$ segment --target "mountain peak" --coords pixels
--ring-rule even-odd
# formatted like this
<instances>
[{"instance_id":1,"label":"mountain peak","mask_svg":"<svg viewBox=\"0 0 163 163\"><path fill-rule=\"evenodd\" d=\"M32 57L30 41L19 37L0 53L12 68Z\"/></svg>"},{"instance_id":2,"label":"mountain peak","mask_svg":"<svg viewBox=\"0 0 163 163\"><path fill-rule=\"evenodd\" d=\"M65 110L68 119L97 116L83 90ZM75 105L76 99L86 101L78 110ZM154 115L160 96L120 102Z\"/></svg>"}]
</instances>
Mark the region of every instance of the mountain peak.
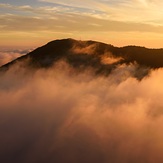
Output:
<instances>
[{"instance_id":1,"label":"mountain peak","mask_svg":"<svg viewBox=\"0 0 163 163\"><path fill-rule=\"evenodd\" d=\"M13 61L1 67L1 70L8 69L13 65L19 62L23 62L28 59L28 66L34 68L46 68L50 67L58 61L63 60L69 64L77 69L86 68L92 67L96 72L106 74L110 73L117 65L124 64L133 64L137 63L140 67L145 66L143 67L156 68L163 67L163 49L149 49L142 47L133 46L129 46L118 48L120 47L115 47L111 45L99 42L88 40L90 41L85 41L77 40L70 38L65 39L54 40L41 47L38 48L24 56L20 57Z\"/></svg>"}]
</instances>

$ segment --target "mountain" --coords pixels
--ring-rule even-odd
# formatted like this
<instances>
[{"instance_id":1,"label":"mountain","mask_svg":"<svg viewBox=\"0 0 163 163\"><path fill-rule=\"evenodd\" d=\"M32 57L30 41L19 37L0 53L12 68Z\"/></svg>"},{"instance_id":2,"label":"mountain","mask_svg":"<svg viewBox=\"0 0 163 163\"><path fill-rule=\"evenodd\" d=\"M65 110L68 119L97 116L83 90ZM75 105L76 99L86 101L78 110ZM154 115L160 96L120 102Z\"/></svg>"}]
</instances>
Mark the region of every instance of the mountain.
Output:
<instances>
[{"instance_id":1,"label":"mountain","mask_svg":"<svg viewBox=\"0 0 163 163\"><path fill-rule=\"evenodd\" d=\"M133 46L119 47L115 47L111 45L99 42L93 41L79 41L72 39L64 39L52 41L43 46L38 48L31 52L21 57L20 57L13 61L2 66L0 70L8 70L12 66L18 63L24 64L24 61L26 61L26 66L34 69L43 68L48 68L58 61L63 60L78 70L82 70L86 68L90 67L94 69L96 74L102 74L107 75L114 69L119 65L125 64L129 65L130 64L137 64L138 70L139 70L143 67L147 68L152 69L163 67L163 49L150 49L143 47ZM145 72L144 76L149 72Z\"/></svg>"}]
</instances>

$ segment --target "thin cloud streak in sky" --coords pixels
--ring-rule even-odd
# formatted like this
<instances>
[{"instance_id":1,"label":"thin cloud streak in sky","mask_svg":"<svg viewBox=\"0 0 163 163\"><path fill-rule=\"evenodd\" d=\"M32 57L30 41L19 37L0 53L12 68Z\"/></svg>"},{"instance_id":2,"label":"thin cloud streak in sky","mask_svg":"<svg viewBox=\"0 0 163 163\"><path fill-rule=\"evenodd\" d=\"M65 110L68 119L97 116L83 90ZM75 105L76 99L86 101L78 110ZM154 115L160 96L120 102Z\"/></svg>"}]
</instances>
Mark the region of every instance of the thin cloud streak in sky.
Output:
<instances>
[{"instance_id":1,"label":"thin cloud streak in sky","mask_svg":"<svg viewBox=\"0 0 163 163\"><path fill-rule=\"evenodd\" d=\"M7 3L0 3L0 30L1 32L0 37L2 38L0 44L3 45L8 45L8 43L19 45L25 40L29 46L33 46L31 40L36 43L37 41L37 46L48 41L58 38L67 38L72 37L78 40L81 36L85 37L82 39L96 39L96 40L109 43L114 44L113 40L115 36L114 31L117 36L115 45L122 46L132 43L136 45L146 46L154 48L155 47L162 47L162 38L163 32L162 28L163 24L162 2L158 0L159 1L146 1L134 0L130 1L126 0L121 1L117 0L116 1L108 0L95 0L81 1L75 0L67 1L63 0L59 1L53 0L43 0L41 1L37 1L37 3L27 3L29 2L21 3L17 2ZM125 43L121 44L118 43L117 37ZM132 36L130 36L130 32L134 32ZM39 40L43 40L41 44ZM94 32L97 32L95 37ZM147 37L142 36L147 34ZM104 31L107 34L103 34Z\"/></svg>"},{"instance_id":2,"label":"thin cloud streak in sky","mask_svg":"<svg viewBox=\"0 0 163 163\"><path fill-rule=\"evenodd\" d=\"M154 3L152 2L134 1L136 0L130 1L115 2L111 1L101 1L97 0L91 1L93 0L85 1L77 1L71 0L73 1L69 2L63 0L59 2L54 0L43 0L40 2L50 2L55 4L47 6L47 3L43 8L42 6L34 7L32 5L16 6L8 4L1 3L0 6L2 9L4 8L12 10L20 10L26 12L31 12L40 16L44 17L44 15L49 14L53 14L58 12L61 13L70 13L72 14L79 13L83 15L87 14L88 15L92 17L94 16L94 17L98 16L98 18L102 19L127 22L141 23L154 24L156 25L162 23L162 16L163 14L161 9L160 6L162 6L162 2L158 1ZM142 13L141 15L139 14Z\"/></svg>"},{"instance_id":3,"label":"thin cloud streak in sky","mask_svg":"<svg viewBox=\"0 0 163 163\"><path fill-rule=\"evenodd\" d=\"M65 5L69 7L79 7L87 8L91 10L96 10L105 13L105 17L103 16L101 16L101 18L105 18L109 20L123 21L136 22L145 22L153 24L155 23L157 26L157 22L153 21L154 20L158 20L158 24L162 19L162 17L161 15L163 14L161 9L162 3L161 1L148 1L142 0L118 1L114 1L110 0L106 1L97 0L79 1L72 0L68 3L67 1L63 0L62 0L59 2L55 0L39 0L42 2L49 2L62 5Z\"/></svg>"}]
</instances>

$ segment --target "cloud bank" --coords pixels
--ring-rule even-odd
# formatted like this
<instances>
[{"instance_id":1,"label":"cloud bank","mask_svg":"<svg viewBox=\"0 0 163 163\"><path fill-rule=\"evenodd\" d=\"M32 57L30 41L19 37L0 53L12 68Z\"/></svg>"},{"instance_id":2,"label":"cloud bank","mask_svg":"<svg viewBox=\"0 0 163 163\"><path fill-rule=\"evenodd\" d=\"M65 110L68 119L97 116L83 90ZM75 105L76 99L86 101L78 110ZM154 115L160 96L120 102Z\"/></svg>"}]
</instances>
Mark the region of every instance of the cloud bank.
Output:
<instances>
[{"instance_id":1,"label":"cloud bank","mask_svg":"<svg viewBox=\"0 0 163 163\"><path fill-rule=\"evenodd\" d=\"M23 49L25 48L21 49L23 48L19 49L6 48L2 48L0 51L0 66L1 66L9 62L10 62L15 59L30 52L32 49L33 48L29 49L31 48L26 49L28 48Z\"/></svg>"},{"instance_id":2,"label":"cloud bank","mask_svg":"<svg viewBox=\"0 0 163 163\"><path fill-rule=\"evenodd\" d=\"M94 76L90 70L85 70L84 72L78 73L71 67L62 61L55 64L53 68L47 70L43 69L31 73L25 68L20 68L18 64L5 73L0 75L0 157L1 162L9 163L13 162L30 163L43 162L54 163L52 162L61 163L88 163L92 162L111 163L129 163L133 162L138 163L163 163L163 133L161 129L163 122L163 106L162 102L163 90L162 84L163 80L163 69L161 69L151 72L150 76L145 78L141 81L137 81L136 79L131 77L131 72L135 70L135 65L125 65L117 67L108 77Z\"/></svg>"}]
</instances>

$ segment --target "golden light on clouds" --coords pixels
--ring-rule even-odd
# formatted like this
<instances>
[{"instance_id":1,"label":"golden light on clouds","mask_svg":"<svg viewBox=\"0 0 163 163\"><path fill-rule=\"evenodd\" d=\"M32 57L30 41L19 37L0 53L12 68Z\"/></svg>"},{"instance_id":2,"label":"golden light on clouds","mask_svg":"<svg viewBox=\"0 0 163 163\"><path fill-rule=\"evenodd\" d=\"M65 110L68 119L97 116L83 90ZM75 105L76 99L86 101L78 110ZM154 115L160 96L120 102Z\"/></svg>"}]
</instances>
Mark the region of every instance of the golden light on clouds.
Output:
<instances>
[{"instance_id":1,"label":"golden light on clouds","mask_svg":"<svg viewBox=\"0 0 163 163\"><path fill-rule=\"evenodd\" d=\"M163 49L152 49L141 47L142 46L153 48L163 48L163 1L159 0L31 0L25 1L1 0L0 5L0 162L5 163L10 163L14 162L21 163L113 163L163 163L163 133L162 129L163 119L163 105L162 101L163 93ZM93 41L80 41L82 40L95 40Z\"/></svg>"},{"instance_id":2,"label":"golden light on clouds","mask_svg":"<svg viewBox=\"0 0 163 163\"><path fill-rule=\"evenodd\" d=\"M5 75L0 76L0 95L1 99L0 104L1 108L0 121L1 136L0 143L1 159L8 163L13 161L17 162L21 157L23 163L30 162L56 162L70 162L74 163L79 162L92 162L96 163L103 162L105 163L132 162L162 163L163 159L162 153L163 149L163 133L161 129L163 121L162 103L163 89L161 86L163 81L163 69L152 71L149 77L145 78L140 82L131 76L130 71L136 71L136 64L118 66L108 77L98 76L95 77L90 71L72 74L72 68L63 61L58 63L50 69L45 69L39 70L30 74L30 69L24 69L18 65L13 66ZM10 149L5 144L6 142L10 144Z\"/></svg>"},{"instance_id":3,"label":"golden light on clouds","mask_svg":"<svg viewBox=\"0 0 163 163\"><path fill-rule=\"evenodd\" d=\"M59 38L67 38L72 37L76 39L95 39L98 41L103 41L107 43L115 44L117 46L122 46L132 44L150 47L163 47L163 26L163 12L161 7L163 2L159 0L124 0L120 1L106 0L92 0L84 1L70 0L72 1L63 0L59 1L55 0L37 0L30 2L25 2L14 3L9 0L5 3L1 3L0 6L1 11L0 14L0 19L1 45L16 45L20 44L22 46L24 39L24 44L31 45L29 46L43 44L51 40Z\"/></svg>"}]
</instances>

